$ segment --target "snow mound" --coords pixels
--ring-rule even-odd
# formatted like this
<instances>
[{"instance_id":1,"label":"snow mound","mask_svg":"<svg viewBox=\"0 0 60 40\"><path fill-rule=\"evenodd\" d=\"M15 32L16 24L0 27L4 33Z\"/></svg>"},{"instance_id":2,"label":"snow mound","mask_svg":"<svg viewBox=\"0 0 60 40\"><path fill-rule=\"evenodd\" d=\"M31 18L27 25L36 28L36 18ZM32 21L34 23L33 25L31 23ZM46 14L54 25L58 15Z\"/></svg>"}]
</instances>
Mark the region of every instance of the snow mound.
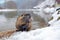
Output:
<instances>
[{"instance_id":1,"label":"snow mound","mask_svg":"<svg viewBox=\"0 0 60 40\"><path fill-rule=\"evenodd\" d=\"M27 32L20 32L14 33L11 37L4 39L7 40L60 40L60 27L45 27L47 28L38 29Z\"/></svg>"}]
</instances>

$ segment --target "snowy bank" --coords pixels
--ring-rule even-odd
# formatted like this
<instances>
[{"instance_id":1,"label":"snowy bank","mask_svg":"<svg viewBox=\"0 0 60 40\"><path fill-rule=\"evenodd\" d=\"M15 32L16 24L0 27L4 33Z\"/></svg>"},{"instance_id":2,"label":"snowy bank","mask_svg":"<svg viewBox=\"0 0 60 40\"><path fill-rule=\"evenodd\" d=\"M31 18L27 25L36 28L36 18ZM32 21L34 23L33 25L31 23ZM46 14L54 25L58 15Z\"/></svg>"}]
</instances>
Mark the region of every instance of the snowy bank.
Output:
<instances>
[{"instance_id":1,"label":"snowy bank","mask_svg":"<svg viewBox=\"0 0 60 40\"><path fill-rule=\"evenodd\" d=\"M38 29L27 32L19 32L15 33L9 38L5 38L5 40L60 40L60 27L45 27L47 28Z\"/></svg>"}]
</instances>

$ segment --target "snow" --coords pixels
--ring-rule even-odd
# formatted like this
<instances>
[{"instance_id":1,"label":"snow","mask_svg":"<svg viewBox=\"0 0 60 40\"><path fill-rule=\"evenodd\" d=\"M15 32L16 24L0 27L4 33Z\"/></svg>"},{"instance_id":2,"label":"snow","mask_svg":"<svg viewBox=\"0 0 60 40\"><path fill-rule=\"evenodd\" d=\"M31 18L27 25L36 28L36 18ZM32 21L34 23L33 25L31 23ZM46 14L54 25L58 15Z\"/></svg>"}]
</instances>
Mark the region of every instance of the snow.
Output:
<instances>
[{"instance_id":1,"label":"snow","mask_svg":"<svg viewBox=\"0 0 60 40\"><path fill-rule=\"evenodd\" d=\"M48 7L44 9L44 12L47 13L54 13L55 12L55 8L54 7L50 8Z\"/></svg>"},{"instance_id":2,"label":"snow","mask_svg":"<svg viewBox=\"0 0 60 40\"><path fill-rule=\"evenodd\" d=\"M51 16L51 13L54 13L55 12L55 8L54 7L52 7L55 4L55 0L45 0L44 2L40 3L36 6L32 8L35 8L37 11L35 11L33 13L39 16L44 19L47 25L49 19L50 19ZM50 7L46 7L48 4ZM44 12L46 12L44 13ZM52 8L51 8L52 7ZM39 9L38 9L39 8ZM46 14L45 14L46 13Z\"/></svg>"},{"instance_id":3,"label":"snow","mask_svg":"<svg viewBox=\"0 0 60 40\"><path fill-rule=\"evenodd\" d=\"M38 29L27 32L20 32L14 33L10 38L4 39L7 40L60 40L60 27L45 27L47 28Z\"/></svg>"},{"instance_id":4,"label":"snow","mask_svg":"<svg viewBox=\"0 0 60 40\"><path fill-rule=\"evenodd\" d=\"M46 0L40 4L40 3L38 5L32 8L35 8L37 11L39 11L39 12L37 12L35 11L34 14L40 15L41 16L41 15L44 16L43 9L45 12L55 12L55 8L54 7L52 7L52 5L54 5L55 4L55 0ZM45 6L49 5L49 6L51 6L52 8L47 7L46 9ZM39 9L38 8L39 8ZM36 12L36 13L35 12Z\"/></svg>"},{"instance_id":5,"label":"snow","mask_svg":"<svg viewBox=\"0 0 60 40\"><path fill-rule=\"evenodd\" d=\"M47 5L50 5L51 6L55 4L55 0L45 0L45 1L40 4L40 3L36 6L33 8L42 8Z\"/></svg>"},{"instance_id":6,"label":"snow","mask_svg":"<svg viewBox=\"0 0 60 40\"><path fill-rule=\"evenodd\" d=\"M49 25L60 26L60 23L59 25L60 21L60 20L56 20L60 17L60 14L56 14L59 12L57 11L53 14L52 15L53 19L47 23L51 24Z\"/></svg>"}]
</instances>

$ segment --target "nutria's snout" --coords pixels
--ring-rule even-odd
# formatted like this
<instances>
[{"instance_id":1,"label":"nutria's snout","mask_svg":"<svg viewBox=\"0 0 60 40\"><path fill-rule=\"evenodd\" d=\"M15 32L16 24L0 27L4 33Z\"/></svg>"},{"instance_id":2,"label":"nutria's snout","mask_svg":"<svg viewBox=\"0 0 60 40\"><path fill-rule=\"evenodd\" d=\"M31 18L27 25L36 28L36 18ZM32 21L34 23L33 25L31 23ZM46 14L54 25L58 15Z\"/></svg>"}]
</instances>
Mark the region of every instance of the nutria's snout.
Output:
<instances>
[{"instance_id":1,"label":"nutria's snout","mask_svg":"<svg viewBox=\"0 0 60 40\"><path fill-rule=\"evenodd\" d=\"M27 31L28 27L27 25L24 25L21 27L21 31Z\"/></svg>"},{"instance_id":2,"label":"nutria's snout","mask_svg":"<svg viewBox=\"0 0 60 40\"><path fill-rule=\"evenodd\" d=\"M28 26L24 24L20 26L19 25L19 30L16 31L28 31Z\"/></svg>"}]
</instances>

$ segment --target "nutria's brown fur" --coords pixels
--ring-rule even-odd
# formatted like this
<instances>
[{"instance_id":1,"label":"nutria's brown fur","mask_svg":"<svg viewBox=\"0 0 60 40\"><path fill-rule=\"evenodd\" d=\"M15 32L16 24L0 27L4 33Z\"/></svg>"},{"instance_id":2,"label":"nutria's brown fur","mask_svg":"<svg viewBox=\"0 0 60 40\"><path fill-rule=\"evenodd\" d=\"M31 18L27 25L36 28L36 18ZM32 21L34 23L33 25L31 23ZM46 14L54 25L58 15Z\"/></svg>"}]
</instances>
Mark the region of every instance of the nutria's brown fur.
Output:
<instances>
[{"instance_id":1,"label":"nutria's brown fur","mask_svg":"<svg viewBox=\"0 0 60 40\"><path fill-rule=\"evenodd\" d=\"M22 31L27 31L31 30L31 16L29 19L25 20L26 18L25 19L23 18L27 15L25 14L23 14L17 18L16 25L16 30L13 30L4 32L0 32L0 38L5 37L9 37L10 36L15 32ZM22 25L25 25L23 26L27 25L26 28L28 29L24 30L23 29L23 27L21 30Z\"/></svg>"},{"instance_id":2,"label":"nutria's brown fur","mask_svg":"<svg viewBox=\"0 0 60 40\"><path fill-rule=\"evenodd\" d=\"M6 37L10 37L15 31L16 33L16 30L10 30L8 31L0 32L0 38Z\"/></svg>"}]
</instances>

